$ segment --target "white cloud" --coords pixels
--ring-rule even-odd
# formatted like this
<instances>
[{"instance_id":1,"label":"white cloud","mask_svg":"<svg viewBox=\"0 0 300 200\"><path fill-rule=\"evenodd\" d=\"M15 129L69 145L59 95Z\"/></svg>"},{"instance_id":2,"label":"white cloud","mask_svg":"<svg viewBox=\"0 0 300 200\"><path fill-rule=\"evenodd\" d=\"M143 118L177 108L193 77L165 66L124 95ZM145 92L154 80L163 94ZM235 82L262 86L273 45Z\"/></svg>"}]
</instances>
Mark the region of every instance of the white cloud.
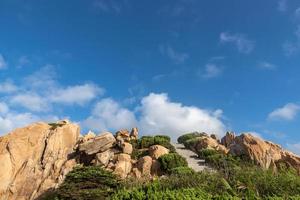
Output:
<instances>
[{"instance_id":1,"label":"white cloud","mask_svg":"<svg viewBox=\"0 0 300 200\"><path fill-rule=\"evenodd\" d=\"M141 104L140 110L141 114L139 125L143 131L143 133L150 134L154 134L161 133L171 135L175 139L180 135L187 132L196 131L202 131L210 133L214 133L222 136L225 132L225 128L224 124L220 121L220 110L217 110L217 112L212 112L207 110L192 106L185 106L180 103L171 102L167 94L163 93L159 94L152 93L142 99Z\"/></svg>"},{"instance_id":2,"label":"white cloud","mask_svg":"<svg viewBox=\"0 0 300 200\"><path fill-rule=\"evenodd\" d=\"M7 64L2 54L0 54L0 70L3 69L5 69L7 66Z\"/></svg>"},{"instance_id":3,"label":"white cloud","mask_svg":"<svg viewBox=\"0 0 300 200\"><path fill-rule=\"evenodd\" d=\"M237 33L236 34L232 34L228 32L222 32L220 35L220 42L223 43L230 43L234 44L240 53L244 53L247 54L251 53L254 49L255 46L255 42L247 38L245 35Z\"/></svg>"},{"instance_id":4,"label":"white cloud","mask_svg":"<svg viewBox=\"0 0 300 200\"><path fill-rule=\"evenodd\" d=\"M14 129L17 128L23 127L34 122L43 121L49 122L56 121L59 119L57 116L51 116L53 115L45 116L41 117L28 112L23 113L19 113L11 111L12 112L8 112L6 115L2 116L0 114L0 136L5 134Z\"/></svg>"},{"instance_id":5,"label":"white cloud","mask_svg":"<svg viewBox=\"0 0 300 200\"><path fill-rule=\"evenodd\" d=\"M296 143L290 144L292 143L288 143L286 146L287 149L292 152L298 155L300 155L300 143Z\"/></svg>"},{"instance_id":6,"label":"white cloud","mask_svg":"<svg viewBox=\"0 0 300 200\"><path fill-rule=\"evenodd\" d=\"M279 0L278 3L277 8L280 12L284 12L287 11L287 0Z\"/></svg>"},{"instance_id":7,"label":"white cloud","mask_svg":"<svg viewBox=\"0 0 300 200\"><path fill-rule=\"evenodd\" d=\"M17 106L21 106L31 111L44 112L49 110L50 109L49 106L47 99L46 99L35 93L31 93L27 92L29 93L19 94L18 94L12 97L10 101L11 101L12 104Z\"/></svg>"},{"instance_id":8,"label":"white cloud","mask_svg":"<svg viewBox=\"0 0 300 200\"><path fill-rule=\"evenodd\" d=\"M30 87L30 89L38 90L45 89L49 90L49 89L58 87L57 79L58 75L55 69L55 66L50 64L48 64L44 66L30 75L24 78L24 82L25 86Z\"/></svg>"},{"instance_id":9,"label":"white cloud","mask_svg":"<svg viewBox=\"0 0 300 200\"><path fill-rule=\"evenodd\" d=\"M295 14L294 14L297 19L300 19L300 7L295 10Z\"/></svg>"},{"instance_id":10,"label":"white cloud","mask_svg":"<svg viewBox=\"0 0 300 200\"><path fill-rule=\"evenodd\" d=\"M102 131L111 129L115 130L123 128L129 128L138 126L141 134L167 134L171 136L175 139L180 135L187 132L196 131L204 131L210 133L214 133L222 136L225 132L225 125L221 122L222 110L211 111L192 106L185 106L180 103L171 102L169 99L167 94L163 93L159 94L152 93L142 98L140 106L136 107L134 112L123 107L112 99L105 99L97 103L96 107L95 107L91 116L82 122L83 126L93 130Z\"/></svg>"},{"instance_id":11,"label":"white cloud","mask_svg":"<svg viewBox=\"0 0 300 200\"><path fill-rule=\"evenodd\" d=\"M112 130L116 130L126 128L131 128L136 126L137 122L134 113L125 108L121 107L117 102L112 99L108 98L104 99L103 99L97 103L92 112L92 115L83 122L81 123L86 127L99 131Z\"/></svg>"},{"instance_id":12,"label":"white cloud","mask_svg":"<svg viewBox=\"0 0 300 200\"><path fill-rule=\"evenodd\" d=\"M215 64L211 63L210 63L205 66L205 71L203 75L202 71L199 71L198 74L199 75L204 78L208 79L210 78L214 78L220 76L222 73L222 68L219 66Z\"/></svg>"},{"instance_id":13,"label":"white cloud","mask_svg":"<svg viewBox=\"0 0 300 200\"><path fill-rule=\"evenodd\" d=\"M277 66L271 63L264 61L262 61L258 63L258 67L262 69L269 70L273 70L277 69Z\"/></svg>"},{"instance_id":14,"label":"white cloud","mask_svg":"<svg viewBox=\"0 0 300 200\"><path fill-rule=\"evenodd\" d=\"M70 104L74 104L83 105L95 98L98 96L96 95L101 95L104 93L104 89L97 86L93 84L83 84L85 85L68 86L70 87L59 89L55 89L51 95L50 98L51 101L57 103Z\"/></svg>"},{"instance_id":15,"label":"white cloud","mask_svg":"<svg viewBox=\"0 0 300 200\"><path fill-rule=\"evenodd\" d=\"M185 62L189 57L189 54L183 52L179 52L177 51L173 48L167 45L168 46L161 45L159 48L161 53L164 55L168 56L175 64L181 64Z\"/></svg>"},{"instance_id":16,"label":"white cloud","mask_svg":"<svg viewBox=\"0 0 300 200\"><path fill-rule=\"evenodd\" d=\"M0 83L0 93L9 93L14 92L18 90L18 88L12 81L8 80L2 83Z\"/></svg>"},{"instance_id":17,"label":"white cloud","mask_svg":"<svg viewBox=\"0 0 300 200\"><path fill-rule=\"evenodd\" d=\"M300 109L300 106L297 104L291 103L289 103L284 106L280 108L278 108L273 111L268 115L268 119L271 120L293 120L296 116L298 113Z\"/></svg>"}]
</instances>

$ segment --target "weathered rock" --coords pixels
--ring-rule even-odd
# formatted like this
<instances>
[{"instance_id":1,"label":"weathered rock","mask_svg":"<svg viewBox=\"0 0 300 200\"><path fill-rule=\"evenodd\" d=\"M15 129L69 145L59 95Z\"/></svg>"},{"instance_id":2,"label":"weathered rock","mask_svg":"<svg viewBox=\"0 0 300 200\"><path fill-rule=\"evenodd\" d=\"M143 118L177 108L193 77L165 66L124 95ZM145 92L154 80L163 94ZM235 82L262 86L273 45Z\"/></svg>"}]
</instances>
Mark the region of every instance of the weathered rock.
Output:
<instances>
[{"instance_id":1,"label":"weathered rock","mask_svg":"<svg viewBox=\"0 0 300 200\"><path fill-rule=\"evenodd\" d=\"M127 129L123 129L121 130L120 130L116 132L116 136L117 140L121 140L121 137L124 141L129 142L130 140L130 134L128 130Z\"/></svg>"},{"instance_id":2,"label":"weathered rock","mask_svg":"<svg viewBox=\"0 0 300 200\"><path fill-rule=\"evenodd\" d=\"M234 142L230 146L230 153L233 155L242 156L246 156L257 163L260 167L267 169L272 165L276 165L277 162L283 161L288 162L292 166L299 169L300 165L300 158L296 156L292 156L291 157L292 153L285 151L278 145L263 140L250 134L243 134L234 138Z\"/></svg>"},{"instance_id":3,"label":"weathered rock","mask_svg":"<svg viewBox=\"0 0 300 200\"><path fill-rule=\"evenodd\" d=\"M125 179L131 171L132 167L131 159L130 155L126 154L120 154L119 156L118 154L117 163L115 165L114 173L120 177L120 178Z\"/></svg>"},{"instance_id":4,"label":"weathered rock","mask_svg":"<svg viewBox=\"0 0 300 200\"><path fill-rule=\"evenodd\" d=\"M152 145L154 146L150 146L149 149L149 154L153 159L157 159L161 156L165 154L168 154L169 153L169 149L166 148L160 145Z\"/></svg>"},{"instance_id":5,"label":"weathered rock","mask_svg":"<svg viewBox=\"0 0 300 200\"><path fill-rule=\"evenodd\" d=\"M221 144L228 148L229 148L232 143L233 143L235 138L235 134L232 132L227 132L225 136L221 139Z\"/></svg>"},{"instance_id":6,"label":"weathered rock","mask_svg":"<svg viewBox=\"0 0 300 200\"><path fill-rule=\"evenodd\" d=\"M96 137L96 134L94 132L90 131L85 135L83 136L82 141L83 142L85 142Z\"/></svg>"},{"instance_id":7,"label":"weathered rock","mask_svg":"<svg viewBox=\"0 0 300 200\"><path fill-rule=\"evenodd\" d=\"M141 158L138 161L138 162L137 166L142 175L143 176L147 176L145 177L151 176L152 160L153 159L149 156L145 156Z\"/></svg>"},{"instance_id":8,"label":"weathered rock","mask_svg":"<svg viewBox=\"0 0 300 200\"><path fill-rule=\"evenodd\" d=\"M23 128L18 128L7 135L0 138L0 200L23 200L34 199L47 190L55 187L62 181L65 174L72 169L76 162L73 160L68 161L68 157L72 152L77 140L79 136L79 126L71 123L65 120L50 125L46 123L36 123Z\"/></svg>"},{"instance_id":9,"label":"weathered rock","mask_svg":"<svg viewBox=\"0 0 300 200\"><path fill-rule=\"evenodd\" d=\"M138 179L142 177L140 176L142 176L140 170L139 172L138 168L133 168L131 174L131 176Z\"/></svg>"},{"instance_id":10,"label":"weathered rock","mask_svg":"<svg viewBox=\"0 0 300 200\"><path fill-rule=\"evenodd\" d=\"M96 159L95 165L98 166L104 166L106 167L111 159L113 158L114 154L112 150L110 149L109 149L105 151L100 153L97 153L95 157L96 158L95 161Z\"/></svg>"},{"instance_id":11,"label":"weathered rock","mask_svg":"<svg viewBox=\"0 0 300 200\"><path fill-rule=\"evenodd\" d=\"M130 138L136 140L138 139L138 128L134 127L136 128L132 128L130 135Z\"/></svg>"},{"instance_id":12,"label":"weathered rock","mask_svg":"<svg viewBox=\"0 0 300 200\"><path fill-rule=\"evenodd\" d=\"M133 148L131 144L126 142L125 141L122 145L122 149L123 153L131 155L133 150Z\"/></svg>"},{"instance_id":13,"label":"weathered rock","mask_svg":"<svg viewBox=\"0 0 300 200\"><path fill-rule=\"evenodd\" d=\"M162 172L160 166L161 168L160 162L157 160L152 160L151 173L153 176L158 176L162 175Z\"/></svg>"},{"instance_id":14,"label":"weathered rock","mask_svg":"<svg viewBox=\"0 0 300 200\"><path fill-rule=\"evenodd\" d=\"M195 145L195 150L198 152L204 149L213 149L225 154L229 151L222 145L218 143L218 141L208 136L198 137L198 141Z\"/></svg>"},{"instance_id":15,"label":"weathered rock","mask_svg":"<svg viewBox=\"0 0 300 200\"><path fill-rule=\"evenodd\" d=\"M79 151L84 152L88 155L91 155L99 152L103 152L111 148L115 144L116 140L112 133L106 132L99 135L94 138L87 141L81 144L79 144Z\"/></svg>"}]
</instances>

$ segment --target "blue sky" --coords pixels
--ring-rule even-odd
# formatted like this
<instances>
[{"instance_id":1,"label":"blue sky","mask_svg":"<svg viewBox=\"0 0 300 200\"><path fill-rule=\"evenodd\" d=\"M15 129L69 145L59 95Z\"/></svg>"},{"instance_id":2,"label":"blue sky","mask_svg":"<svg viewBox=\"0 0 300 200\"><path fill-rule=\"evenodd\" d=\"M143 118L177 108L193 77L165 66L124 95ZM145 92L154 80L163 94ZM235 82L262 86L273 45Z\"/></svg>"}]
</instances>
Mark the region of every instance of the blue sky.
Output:
<instances>
[{"instance_id":1,"label":"blue sky","mask_svg":"<svg viewBox=\"0 0 300 200\"><path fill-rule=\"evenodd\" d=\"M296 0L258 0L248 1L232 0L228 1L210 0L199 1L191 0L142 1L138 0L98 0L50 1L0 0L0 130L1 134L31 122L43 120L50 121L66 118L81 124L83 133L90 129L97 132L138 126L143 134L165 133L171 135L175 138L182 133L195 130L216 133L221 136L228 130L238 132L252 132L296 152L300 152L299 120L300 102L300 2Z\"/></svg>"}]
</instances>

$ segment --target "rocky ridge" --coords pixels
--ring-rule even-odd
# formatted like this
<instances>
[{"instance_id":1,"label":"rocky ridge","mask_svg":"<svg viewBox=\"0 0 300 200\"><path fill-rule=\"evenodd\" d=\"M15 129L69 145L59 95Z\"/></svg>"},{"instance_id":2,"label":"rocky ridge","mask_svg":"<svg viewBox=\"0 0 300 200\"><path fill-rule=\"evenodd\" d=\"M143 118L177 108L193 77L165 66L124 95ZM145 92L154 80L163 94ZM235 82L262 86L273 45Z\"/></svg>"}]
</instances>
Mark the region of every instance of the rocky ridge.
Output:
<instances>
[{"instance_id":1,"label":"rocky ridge","mask_svg":"<svg viewBox=\"0 0 300 200\"><path fill-rule=\"evenodd\" d=\"M256 164L264 169L273 169L275 172L281 164L296 169L300 175L300 157L284 149L278 145L247 133L242 134L237 136L232 132L227 132L225 136L219 141L214 135L209 136L208 134L204 133L194 133L196 136L192 139L186 140L184 143L186 147L197 153L204 149L212 149L224 154L230 154L234 156L244 157L251 160Z\"/></svg>"},{"instance_id":2,"label":"rocky ridge","mask_svg":"<svg viewBox=\"0 0 300 200\"><path fill-rule=\"evenodd\" d=\"M44 193L58 187L58 186L64 179L65 175L77 165L96 166L100 166L124 179L128 177L140 178L144 177L148 179L161 174L159 162L156 160L163 155L169 153L168 149L159 145L155 145L142 149L137 149L132 145L136 143L138 136L138 128L133 128L130 133L128 130L120 130L114 135L108 131L97 135L92 132L90 132L84 136L80 136L80 127L66 120L55 123L35 123L24 128L20 128L13 131L7 135L0 138L0 200L20 200L35 199ZM136 157L133 156L134 151L147 152L147 155Z\"/></svg>"}]
</instances>

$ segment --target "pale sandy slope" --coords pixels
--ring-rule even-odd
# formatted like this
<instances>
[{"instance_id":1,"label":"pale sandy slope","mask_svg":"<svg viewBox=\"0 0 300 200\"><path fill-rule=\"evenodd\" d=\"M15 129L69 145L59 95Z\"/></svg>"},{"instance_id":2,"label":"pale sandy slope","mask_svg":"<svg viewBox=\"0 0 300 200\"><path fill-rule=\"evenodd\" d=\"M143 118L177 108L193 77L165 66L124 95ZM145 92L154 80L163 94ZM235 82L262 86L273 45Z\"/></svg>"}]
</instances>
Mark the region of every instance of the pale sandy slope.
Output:
<instances>
[{"instance_id":1,"label":"pale sandy slope","mask_svg":"<svg viewBox=\"0 0 300 200\"><path fill-rule=\"evenodd\" d=\"M197 154L190 150L185 148L183 144L179 144L177 143L172 145L176 148L176 152L183 157L186 158L187 162L188 162L188 166L197 172L202 171L206 169L207 170L211 170L210 168L205 165L205 160L199 159L197 155Z\"/></svg>"}]
</instances>

